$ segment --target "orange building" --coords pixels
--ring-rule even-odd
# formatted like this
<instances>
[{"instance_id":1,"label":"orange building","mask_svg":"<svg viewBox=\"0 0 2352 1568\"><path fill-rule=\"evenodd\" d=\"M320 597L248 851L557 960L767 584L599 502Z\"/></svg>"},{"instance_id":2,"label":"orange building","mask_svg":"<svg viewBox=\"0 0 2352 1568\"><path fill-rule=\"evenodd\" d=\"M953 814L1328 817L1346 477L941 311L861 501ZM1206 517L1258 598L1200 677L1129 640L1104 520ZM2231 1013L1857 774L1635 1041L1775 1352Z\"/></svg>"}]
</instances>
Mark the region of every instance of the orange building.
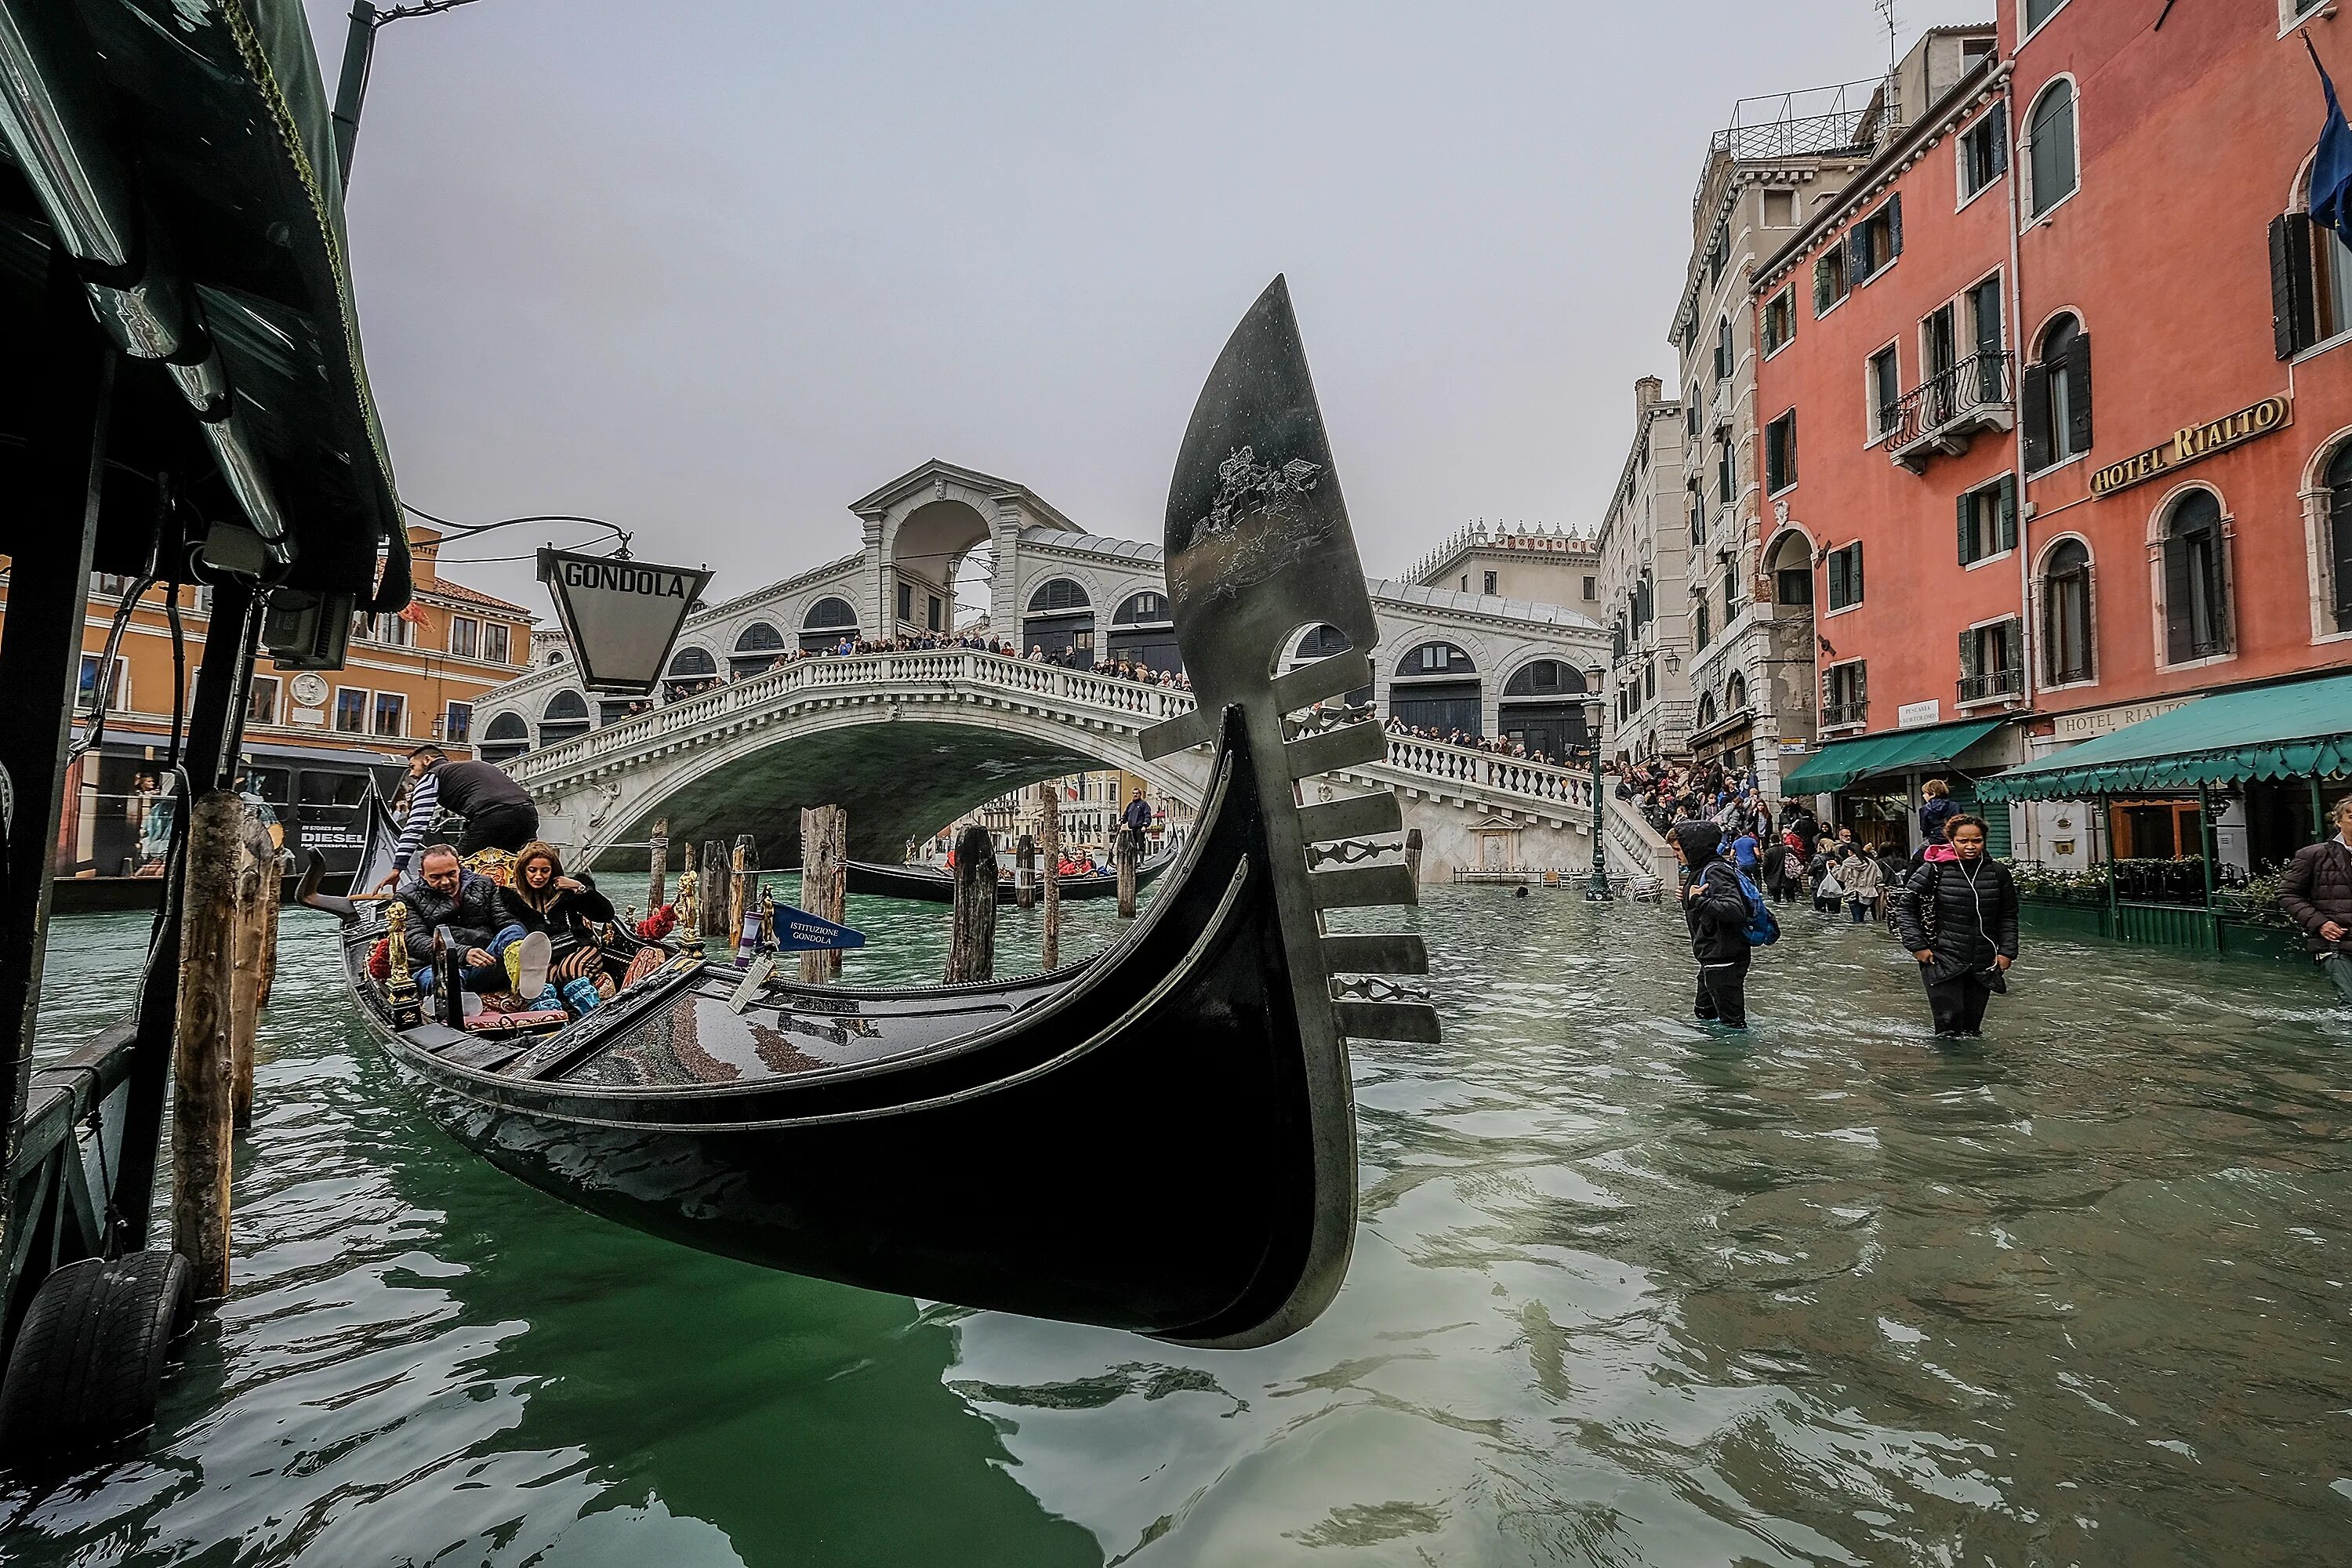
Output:
<instances>
[{"instance_id":1,"label":"orange building","mask_svg":"<svg viewBox=\"0 0 2352 1568\"><path fill-rule=\"evenodd\" d=\"M320 848L340 870L338 851L356 847L356 808L372 778L387 789L396 779L409 749L428 740L469 757L472 702L482 693L516 677L529 661L532 612L437 575L438 531L414 527L415 602L403 615L357 617L345 667L338 671L289 673L262 663L253 679L245 733L247 786L277 809L291 847ZM156 784L170 753L176 681L169 607L163 589L151 589L125 621L114 658L113 687L95 755L79 763L79 787L68 795L57 862L61 878L119 877L152 862L160 850L163 823L149 826ZM131 579L98 574L92 580L83 634L81 731L97 702L106 643ZM184 586L178 594L189 692L208 626L209 589ZM5 616L6 583L0 578L0 616Z\"/></svg>"},{"instance_id":2,"label":"orange building","mask_svg":"<svg viewBox=\"0 0 2352 1568\"><path fill-rule=\"evenodd\" d=\"M2297 23L2341 75L2352 74L2352 33L2313 0L2148 8L2074 0L2002 0L1997 25L1939 33L1997 41L1957 85L1917 105L1865 168L1751 278L1761 332L1759 408L1769 473L1759 591L1811 601L1823 745L1787 776L1789 795L1835 794L1840 815L1903 837L1924 777L1968 778L2040 760L2204 693L2342 670L2352 657L2352 251L2302 216L2324 104ZM2195 796L2117 804L2086 832L2080 802L1994 811L1996 847L2014 821L2019 856L2078 868L2096 858L2196 853ZM2308 789L2219 799L2223 859L2260 866L2310 838Z\"/></svg>"}]
</instances>

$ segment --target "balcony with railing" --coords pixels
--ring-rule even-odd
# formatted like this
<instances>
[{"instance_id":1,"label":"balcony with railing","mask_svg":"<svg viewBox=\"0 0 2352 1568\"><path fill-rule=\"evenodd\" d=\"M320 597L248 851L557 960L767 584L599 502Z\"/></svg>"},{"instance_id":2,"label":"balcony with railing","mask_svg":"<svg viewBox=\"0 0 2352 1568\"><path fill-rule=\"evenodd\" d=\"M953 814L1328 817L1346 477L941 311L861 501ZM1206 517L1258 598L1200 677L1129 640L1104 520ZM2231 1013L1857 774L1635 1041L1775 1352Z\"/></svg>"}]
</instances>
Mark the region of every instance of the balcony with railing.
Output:
<instances>
[{"instance_id":1,"label":"balcony with railing","mask_svg":"<svg viewBox=\"0 0 2352 1568\"><path fill-rule=\"evenodd\" d=\"M1963 706L2019 700L2023 691L2023 672L2021 668L2010 668L1963 676L1958 683L1958 701Z\"/></svg>"},{"instance_id":2,"label":"balcony with railing","mask_svg":"<svg viewBox=\"0 0 2352 1568\"><path fill-rule=\"evenodd\" d=\"M1832 700L1823 703L1822 710L1822 726L1824 731L1846 727L1859 727L1866 724L1868 703L1866 698L1849 700Z\"/></svg>"},{"instance_id":3,"label":"balcony with railing","mask_svg":"<svg viewBox=\"0 0 2352 1568\"><path fill-rule=\"evenodd\" d=\"M2004 351L1975 353L1924 383L1882 412L1882 423L1886 431L1886 448L1893 461L1916 473L1923 471L1933 456L1964 453L1977 433L1987 431L2009 432L2015 425L2012 356Z\"/></svg>"}]
</instances>

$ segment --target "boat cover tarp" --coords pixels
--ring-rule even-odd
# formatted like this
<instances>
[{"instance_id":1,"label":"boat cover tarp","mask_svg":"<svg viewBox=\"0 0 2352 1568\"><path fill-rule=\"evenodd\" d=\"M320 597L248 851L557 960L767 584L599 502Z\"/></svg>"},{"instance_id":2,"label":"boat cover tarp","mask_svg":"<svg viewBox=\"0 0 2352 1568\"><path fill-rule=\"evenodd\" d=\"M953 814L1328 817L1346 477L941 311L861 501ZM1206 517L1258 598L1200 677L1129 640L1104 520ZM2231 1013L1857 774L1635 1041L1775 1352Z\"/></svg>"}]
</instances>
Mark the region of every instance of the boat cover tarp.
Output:
<instances>
[{"instance_id":1,"label":"boat cover tarp","mask_svg":"<svg viewBox=\"0 0 2352 1568\"><path fill-rule=\"evenodd\" d=\"M2352 674L2210 694L2179 708L2080 743L2033 764L1979 783L1978 798L1982 801L2079 799L2122 794L2190 792L2204 788L2352 774Z\"/></svg>"},{"instance_id":2,"label":"boat cover tarp","mask_svg":"<svg viewBox=\"0 0 2352 1568\"><path fill-rule=\"evenodd\" d=\"M1782 797L1839 791L1862 778L1950 764L2006 721L1996 718L1926 727L1832 742L1782 777Z\"/></svg>"}]
</instances>

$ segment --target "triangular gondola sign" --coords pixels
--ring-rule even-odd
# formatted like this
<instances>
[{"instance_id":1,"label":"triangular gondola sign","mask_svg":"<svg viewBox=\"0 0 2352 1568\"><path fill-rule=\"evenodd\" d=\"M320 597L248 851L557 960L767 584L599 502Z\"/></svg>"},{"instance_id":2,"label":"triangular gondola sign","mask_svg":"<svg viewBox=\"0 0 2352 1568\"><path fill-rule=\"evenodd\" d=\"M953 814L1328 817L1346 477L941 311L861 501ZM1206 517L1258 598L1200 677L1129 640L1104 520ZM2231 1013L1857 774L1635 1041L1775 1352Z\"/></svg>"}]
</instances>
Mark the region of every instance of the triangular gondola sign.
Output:
<instances>
[{"instance_id":1,"label":"triangular gondola sign","mask_svg":"<svg viewBox=\"0 0 2352 1568\"><path fill-rule=\"evenodd\" d=\"M772 934L776 950L781 952L838 951L863 948L867 941L864 932L841 925L793 906L778 903L773 906L775 929Z\"/></svg>"},{"instance_id":2,"label":"triangular gondola sign","mask_svg":"<svg viewBox=\"0 0 2352 1568\"><path fill-rule=\"evenodd\" d=\"M709 568L688 568L543 548L538 552L538 577L549 585L562 628L572 646L582 686L600 693L640 697L651 694L661 677L682 626L713 575Z\"/></svg>"}]
</instances>

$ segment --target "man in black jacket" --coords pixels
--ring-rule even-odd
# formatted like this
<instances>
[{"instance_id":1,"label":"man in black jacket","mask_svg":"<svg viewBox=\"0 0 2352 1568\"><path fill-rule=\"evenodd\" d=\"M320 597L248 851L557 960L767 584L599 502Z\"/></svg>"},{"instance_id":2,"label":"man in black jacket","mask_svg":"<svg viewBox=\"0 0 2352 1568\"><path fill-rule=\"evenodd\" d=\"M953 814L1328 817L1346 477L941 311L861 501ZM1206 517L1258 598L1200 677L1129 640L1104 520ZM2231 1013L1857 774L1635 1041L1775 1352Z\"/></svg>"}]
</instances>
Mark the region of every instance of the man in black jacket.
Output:
<instances>
[{"instance_id":1,"label":"man in black jacket","mask_svg":"<svg viewBox=\"0 0 2352 1568\"><path fill-rule=\"evenodd\" d=\"M419 879L403 889L397 896L408 909L404 942L424 994L432 994L436 929L446 928L460 973L462 988L480 994L506 992L514 987L504 963L506 948L525 939L524 927L507 920L497 882L465 869L452 846L438 844L426 847L419 856ZM534 943L530 966L533 995L545 983L546 940Z\"/></svg>"},{"instance_id":2,"label":"man in black jacket","mask_svg":"<svg viewBox=\"0 0 2352 1568\"><path fill-rule=\"evenodd\" d=\"M1683 905L1699 969L1695 1010L1700 1022L1717 1022L1733 1030L1748 1027L1743 988L1752 956L1748 932L1749 910L1746 895L1731 865L1721 858L1722 830L1711 822L1694 820L1675 824L1669 839L1685 871L1682 889Z\"/></svg>"},{"instance_id":3,"label":"man in black jacket","mask_svg":"<svg viewBox=\"0 0 2352 1568\"><path fill-rule=\"evenodd\" d=\"M1919 963L1938 1037L1979 1037L1990 994L2006 989L2004 975L2019 953L2019 900L2009 868L1986 856L1985 826L1980 819L1964 814L1950 817L1944 828L1957 859L1925 861L1910 871L1895 899L1895 921L1900 939Z\"/></svg>"},{"instance_id":4,"label":"man in black jacket","mask_svg":"<svg viewBox=\"0 0 2352 1568\"><path fill-rule=\"evenodd\" d=\"M2298 851L2280 879L2278 899L2281 909L2305 932L2315 960L2328 975L2345 1003L2352 1005L2352 795L2337 802L2330 816L2336 836Z\"/></svg>"}]
</instances>

